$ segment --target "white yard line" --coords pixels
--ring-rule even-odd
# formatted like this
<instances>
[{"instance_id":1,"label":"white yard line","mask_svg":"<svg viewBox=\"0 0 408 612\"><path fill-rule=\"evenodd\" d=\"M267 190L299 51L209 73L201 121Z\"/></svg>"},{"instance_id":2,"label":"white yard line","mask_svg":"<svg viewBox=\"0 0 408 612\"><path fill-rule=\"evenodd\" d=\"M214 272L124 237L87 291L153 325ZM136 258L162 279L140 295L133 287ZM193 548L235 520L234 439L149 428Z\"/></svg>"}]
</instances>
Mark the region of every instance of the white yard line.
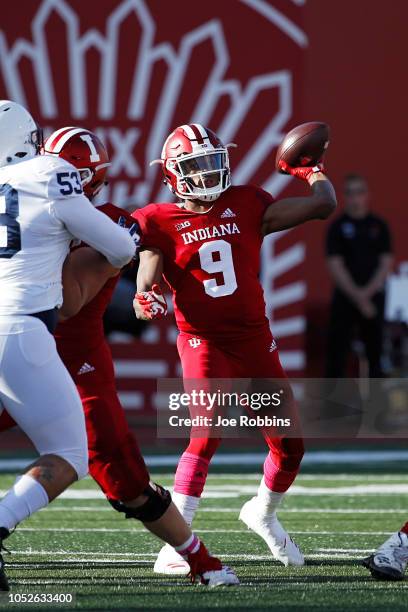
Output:
<instances>
[{"instance_id":1,"label":"white yard line","mask_svg":"<svg viewBox=\"0 0 408 612\"><path fill-rule=\"evenodd\" d=\"M316 496L344 495L348 496L359 495L375 495L379 494L383 495L404 494L408 494L408 484L368 484L366 485L360 485L333 487L304 487L300 485L293 485L288 492L288 495L305 495Z\"/></svg>"},{"instance_id":2,"label":"white yard line","mask_svg":"<svg viewBox=\"0 0 408 612\"><path fill-rule=\"evenodd\" d=\"M311 451L306 453L302 461L303 466L311 465L344 464L355 463L357 466L364 463L375 463L393 461L401 461L408 460L408 450L387 450L381 451L363 450L361 451ZM266 452L261 453L231 453L215 455L212 461L212 465L257 465L261 466L265 460ZM179 455L163 455L161 456L149 456L145 457L147 465L151 467L170 466L176 466L180 457Z\"/></svg>"},{"instance_id":3,"label":"white yard line","mask_svg":"<svg viewBox=\"0 0 408 612\"><path fill-rule=\"evenodd\" d=\"M32 528L22 527L18 529L18 533L23 532L42 532L93 533L99 532L104 533L113 533L117 534L126 533L149 535L149 532L141 528L134 527L134 529L124 528L67 528L63 527L53 528L44 528L40 527ZM303 531L289 530L292 535L328 535L332 536L345 535L376 536L389 536L394 532L384 531L317 531L313 530L307 531ZM206 534L211 534L215 533L224 534L238 533L250 535L258 535L248 529L244 528L242 529L194 529L195 533Z\"/></svg>"},{"instance_id":4,"label":"white yard line","mask_svg":"<svg viewBox=\"0 0 408 612\"><path fill-rule=\"evenodd\" d=\"M408 477L403 474L366 474L362 473L358 474L348 474L344 473L340 474L315 473L313 474L299 474L296 478L296 483L312 481L328 481L332 482L341 481L354 481L361 482L372 481L376 482L391 481L395 481L403 483L407 482ZM237 481L255 480L258 484L262 476L261 472L248 474L230 473L214 473L209 477L209 481L228 480L233 481ZM155 478L159 481L169 477L173 479L172 474L159 473L155 473Z\"/></svg>"},{"instance_id":5,"label":"white yard line","mask_svg":"<svg viewBox=\"0 0 408 612\"><path fill-rule=\"evenodd\" d=\"M304 486L296 484L292 485L286 494L291 495L323 496L339 495L355 495L388 494L408 494L408 483L388 484L364 484L345 486L321 487L323 486ZM235 485L231 484L223 485L224 484L217 485L211 484L206 486L203 497L210 496L215 498L217 493L221 496L234 492L239 496L247 494L252 494L256 493L258 489L258 485Z\"/></svg>"},{"instance_id":6,"label":"white yard line","mask_svg":"<svg viewBox=\"0 0 408 612\"><path fill-rule=\"evenodd\" d=\"M97 558L101 551L76 551L75 555L81 555L82 557L73 556L72 551L39 551L30 549L23 551L13 551L13 555L24 556L47 556L51 557L68 556L66 560L58 560L58 563L87 562L110 563L115 561L128 562L133 562L127 558L131 557L137 561L149 561L157 556L157 552L153 553L103 553L103 557ZM374 551L372 548L345 549L341 548L332 549L318 548L312 553L305 555L306 559L311 558L325 558L330 559L335 557L348 558L354 559L356 555L368 554ZM223 554L221 558L232 560L262 560L269 561L273 560L272 555L238 554ZM301 567L298 571L302 571Z\"/></svg>"},{"instance_id":7,"label":"white yard line","mask_svg":"<svg viewBox=\"0 0 408 612\"><path fill-rule=\"evenodd\" d=\"M399 514L408 515L408 508L400 509L395 509L391 508L383 509L378 508L374 509L368 509L336 508L325 509L323 508L289 508L287 509L283 508L278 510L279 513L302 513L325 514Z\"/></svg>"},{"instance_id":8,"label":"white yard line","mask_svg":"<svg viewBox=\"0 0 408 612\"><path fill-rule=\"evenodd\" d=\"M281 590L288 591L292 591L295 587L303 591L305 590L305 584L303 580L299 581L293 580L295 574L291 574L290 580L285 580L285 577L273 578L273 585ZM362 588L361 583L354 584L349 581L342 583L336 581L336 591L342 590L346 594L352 591L360 593ZM38 585L54 587L54 590L61 591L61 579L36 579L34 584ZM253 590L254 584L251 578L247 578L240 576L240 590L245 589ZM372 580L366 573L366 582L369 582L370 591L379 591L384 589L384 585ZM307 581L307 591L315 590L320 594L323 585L320 581L315 582ZM18 584L32 587L34 580L18 578ZM174 585L179 585L180 580L185 583L187 579L180 576L178 577L173 577ZM408 584L399 582L398 587L399 591L408 590ZM41 565L29 564L26 569L41 569ZM162 576L162 585L169 586L168 580L169 576ZM300 578L303 578L302 574L303 568L298 568ZM328 581L326 586L333 587L333 581ZM339 557L339 559L352 559L352 557ZM130 561L120 562L131 564L134 563ZM312 558L321 559L318 555ZM85 560L77 560L76 563L80 562ZM20 565L19 568L24 567L24 565ZM103 560L96 560L103 563ZM368 585L364 585L366 589ZM248 2L251 0L244 0Z\"/></svg>"},{"instance_id":9,"label":"white yard line","mask_svg":"<svg viewBox=\"0 0 408 612\"><path fill-rule=\"evenodd\" d=\"M314 549L316 553L322 553L326 554L328 553L355 554L353 553L359 554L363 554L372 552L373 549L361 548L318 548Z\"/></svg>"},{"instance_id":10,"label":"white yard line","mask_svg":"<svg viewBox=\"0 0 408 612\"><path fill-rule=\"evenodd\" d=\"M379 508L371 509L331 508L327 509L321 508L279 508L279 514L292 513L335 514L401 514L405 515L408 514L408 509ZM113 512L112 508L105 506L100 507L96 505L94 506L69 506L61 507L51 506L43 509L42 512ZM216 512L219 513L239 513L240 507L233 508L229 507L210 507L208 508L199 508L198 513Z\"/></svg>"},{"instance_id":11,"label":"white yard line","mask_svg":"<svg viewBox=\"0 0 408 612\"><path fill-rule=\"evenodd\" d=\"M355 464L357 468L360 464L368 463L381 463L393 461L408 461L408 450L362 450L360 451L311 451L306 453L302 463L303 466L311 465L344 464ZM216 455L212 461L212 465L227 465L238 466L242 464L247 466L256 465L260 467L265 459L266 452L261 453L229 453ZM146 463L150 467L175 467L180 459L180 454L174 454L170 455L163 455L145 456ZM4 459L0 460L0 470L5 471L21 470L34 460L35 457L21 459Z\"/></svg>"},{"instance_id":12,"label":"white yard line","mask_svg":"<svg viewBox=\"0 0 408 612\"><path fill-rule=\"evenodd\" d=\"M408 484L373 484L332 487L318 487L297 485L293 485L288 492L288 496L340 496L373 495L383 495L408 494ZM207 486L203 494L203 498L212 499L237 498L242 496L256 494L258 487L255 485L221 485L217 486L213 484ZM68 489L59 496L59 499L80 500L93 500L106 499L100 490L94 489ZM0 498L6 494L6 490L0 490Z\"/></svg>"}]
</instances>

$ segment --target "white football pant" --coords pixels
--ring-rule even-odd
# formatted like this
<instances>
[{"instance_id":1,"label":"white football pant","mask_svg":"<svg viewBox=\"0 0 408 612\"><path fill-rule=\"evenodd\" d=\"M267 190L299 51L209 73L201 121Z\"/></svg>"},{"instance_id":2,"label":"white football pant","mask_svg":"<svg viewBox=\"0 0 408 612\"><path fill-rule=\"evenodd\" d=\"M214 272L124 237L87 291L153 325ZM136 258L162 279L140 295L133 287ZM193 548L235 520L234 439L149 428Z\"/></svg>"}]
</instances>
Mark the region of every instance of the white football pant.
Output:
<instances>
[{"instance_id":1,"label":"white football pant","mask_svg":"<svg viewBox=\"0 0 408 612\"><path fill-rule=\"evenodd\" d=\"M40 455L53 454L63 458L76 470L79 479L85 476L88 470L88 459L87 440L84 415L80 398L74 383L57 352L54 338L48 331L44 323L34 317L18 315L10 316L0 316L0 410L5 409L31 440Z\"/></svg>"}]
</instances>

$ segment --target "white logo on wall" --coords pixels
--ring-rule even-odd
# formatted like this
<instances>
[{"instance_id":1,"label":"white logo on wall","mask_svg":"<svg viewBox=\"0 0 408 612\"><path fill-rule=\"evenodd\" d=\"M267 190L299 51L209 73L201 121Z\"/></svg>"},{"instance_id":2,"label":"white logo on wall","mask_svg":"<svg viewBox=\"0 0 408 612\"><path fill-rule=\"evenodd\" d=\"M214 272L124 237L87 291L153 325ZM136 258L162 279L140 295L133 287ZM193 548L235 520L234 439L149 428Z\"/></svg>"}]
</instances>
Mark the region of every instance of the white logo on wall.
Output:
<instances>
[{"instance_id":1,"label":"white logo on wall","mask_svg":"<svg viewBox=\"0 0 408 612\"><path fill-rule=\"evenodd\" d=\"M132 127L122 130L116 127L101 127L95 131L111 145L114 153L110 173L112 178L124 173L129 177L129 181L117 183L111 199L122 202L124 197L142 203L161 198L160 194L151 193L157 168L148 168L148 162L156 158L168 133L173 127L172 118L179 101L179 93L196 47L211 42L215 59L211 58L213 69L202 85L201 94L190 117L185 120L208 124L221 97L229 94L232 103L218 130L222 139L227 142L234 140L258 96L263 90L276 90L280 101L280 109L270 120L234 171L235 183L246 183L281 140L292 114L292 74L286 69L259 75L255 74L243 87L237 79L225 78L232 60L221 20L214 17L183 36L177 46L170 42L155 43L156 25L146 0L122 0L106 19L106 34L94 28L81 33L77 13L66 0L43 0L32 22L32 41L19 39L9 46L5 32L0 31L0 67L9 97L25 105L29 103L21 76L19 63L23 57L32 63L35 84L43 118L52 125L58 123L60 110L57 101L58 82L52 75L46 29L49 20L55 12L65 25L67 36L67 72L71 119L78 123L90 114L86 56L91 48L100 54L101 64L98 91L97 114L101 122L114 124L117 113L117 82L121 28L129 18L136 16L142 32L140 53L136 59L134 69L129 71L131 82L126 114L128 120L135 123L143 119L149 102L148 95L155 65L163 61L168 68L145 151L146 166L143 170L131 151L141 136L139 127ZM302 47L307 41L302 31L282 14L262 0L241 0L262 14ZM286 184L288 178L273 171L267 182L267 188L276 193Z\"/></svg>"},{"instance_id":2,"label":"white logo on wall","mask_svg":"<svg viewBox=\"0 0 408 612\"><path fill-rule=\"evenodd\" d=\"M156 42L156 24L147 0L124 0L116 3L115 9L107 16L105 28L81 30L78 15L67 0L42 0L33 19L31 40L19 39L9 45L6 33L0 30L0 66L8 97L29 106L29 100L20 71L21 59L32 63L34 82L44 122L53 127L61 127L57 91L59 81L53 78L46 29L52 14L56 13L67 31L67 71L71 123L79 124L91 114L86 64L86 55L91 48L100 54L100 67L96 109L100 126L88 126L110 145L112 152L110 174L112 185L111 192L103 196L123 205L127 202L140 203L168 200L168 187L158 187L156 167L148 168L148 162L158 156L165 138L173 127L173 116L180 103L180 93L195 50L206 42L211 44L211 71L205 77L195 107L185 121L209 124L221 98L228 95L230 102L217 131L225 142L239 140L239 132L259 95L266 91L276 92L280 107L268 120L233 169L233 179L236 184L247 183L270 156L282 139L293 113L292 86L292 73L287 67L262 74L254 74L242 84L239 79L227 77L232 61L222 21L215 16L183 35L176 44L169 41ZM276 256L275 247L279 234L266 239L263 251L263 278L269 317L274 324L274 332L277 337L301 333L305 326L303 316L275 321L274 309L304 299L305 285L301 282L274 289L276 278L304 260L304 246L299 242ZM119 128L115 122L118 115L117 100L120 31L128 19L136 17L141 31L140 51L133 68L129 71L130 91L126 104L126 121L134 123L131 127ZM236 0L256 12L300 48L306 48L309 42L303 31L288 17L266 0ZM160 62L167 70L144 149L143 162L135 157L134 150L141 137L141 124L146 113L154 68ZM277 196L291 179L276 172L271 165L271 172L261 186ZM291 351L292 355L282 353L283 363L294 369L302 368L302 352Z\"/></svg>"}]
</instances>

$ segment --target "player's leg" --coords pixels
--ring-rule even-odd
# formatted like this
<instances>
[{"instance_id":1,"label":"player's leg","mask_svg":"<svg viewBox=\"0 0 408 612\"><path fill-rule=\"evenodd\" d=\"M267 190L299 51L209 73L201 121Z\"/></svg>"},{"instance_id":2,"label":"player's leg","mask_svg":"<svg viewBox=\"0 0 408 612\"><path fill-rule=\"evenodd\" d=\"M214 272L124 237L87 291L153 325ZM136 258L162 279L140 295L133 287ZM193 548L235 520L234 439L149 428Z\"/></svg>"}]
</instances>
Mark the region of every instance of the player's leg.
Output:
<instances>
[{"instance_id":1,"label":"player's leg","mask_svg":"<svg viewBox=\"0 0 408 612\"><path fill-rule=\"evenodd\" d=\"M369 378L381 378L383 375L381 363L381 359L383 344L384 310L384 294L378 294L373 300L375 306L377 310L376 316L370 319L360 317L361 336L365 346L366 354L369 365Z\"/></svg>"},{"instance_id":2,"label":"player's leg","mask_svg":"<svg viewBox=\"0 0 408 612\"><path fill-rule=\"evenodd\" d=\"M211 586L240 584L234 571L229 567L224 565L216 558L209 554L205 546L187 524L172 501L169 492L159 485L150 482L140 495L129 502L119 502L115 500L109 500L113 507L120 512L124 512L127 518L134 518L140 520L149 531L164 541L177 559L179 566L184 571L174 572L164 572L172 574L190 575L194 583L196 575L200 577L202 582Z\"/></svg>"},{"instance_id":3,"label":"player's leg","mask_svg":"<svg viewBox=\"0 0 408 612\"><path fill-rule=\"evenodd\" d=\"M173 494L173 501L186 523L191 526L196 512L197 512L207 477L210 463L212 457L218 447L221 440L217 438L191 438L188 447L181 457L176 470ZM176 575L185 575L190 571L188 566L172 546L168 545L161 549L154 565L154 572Z\"/></svg>"},{"instance_id":4,"label":"player's leg","mask_svg":"<svg viewBox=\"0 0 408 612\"><path fill-rule=\"evenodd\" d=\"M336 292L331 303L329 324L328 328L326 370L325 374L327 378L342 378L345 374L347 360L350 350L353 325L358 319L358 313L356 309L347 298L343 297L339 292Z\"/></svg>"},{"instance_id":5,"label":"player's leg","mask_svg":"<svg viewBox=\"0 0 408 612\"><path fill-rule=\"evenodd\" d=\"M0 503L0 525L2 538L24 519L45 506L78 478L82 478L87 472L87 445L84 418L78 393L72 380L57 354L54 340L42 322L30 317L21 317L8 324L3 316L0 327L0 401L11 417L29 437L40 455L39 459L27 468L23 475L19 477Z\"/></svg>"},{"instance_id":6,"label":"player's leg","mask_svg":"<svg viewBox=\"0 0 408 612\"><path fill-rule=\"evenodd\" d=\"M175 476L174 487L174 500L187 522L191 524L198 506L206 481L211 460L222 440L207 434L202 436L193 428L191 434L190 441L178 464ZM231 364L224 353L223 353L210 342L200 339L198 344L189 341L193 338L186 334L180 334L177 345L182 365L184 384L187 391L189 387L196 387L199 383L200 389L211 390L213 379L229 379L233 374Z\"/></svg>"},{"instance_id":7,"label":"player's leg","mask_svg":"<svg viewBox=\"0 0 408 612\"><path fill-rule=\"evenodd\" d=\"M375 579L382 580L403 580L405 575L406 569L408 565L408 522L403 525L399 531L391 535L373 554L362 561L363 565L370 570L371 574Z\"/></svg>"},{"instance_id":8,"label":"player's leg","mask_svg":"<svg viewBox=\"0 0 408 612\"><path fill-rule=\"evenodd\" d=\"M290 488L298 473L304 452L303 440L299 437L284 437L278 436L273 428L263 428L262 433L270 451L264 461L264 473L256 496L245 503L240 512L240 519L250 528L263 538L268 545L274 557L286 565L304 565L304 557L297 546L284 529L278 520L276 512L286 492ZM280 362L278 351L269 331L259 337L251 339L245 346L244 354L248 361L243 365L246 372L255 380L253 384L260 386L260 390L268 390L268 378L272 379L269 384L284 389L285 407L285 416L290 415L291 421L292 435L300 436L300 429L296 405L285 373ZM247 355L258 355L256 360L248 359Z\"/></svg>"},{"instance_id":9,"label":"player's leg","mask_svg":"<svg viewBox=\"0 0 408 612\"><path fill-rule=\"evenodd\" d=\"M267 440L270 451L264 463L264 474L259 486L257 494L242 506L240 518L247 526L258 534L268 545L274 557L285 565L304 565L304 557L299 548L281 524L277 516L277 510L294 479L298 471L300 462L303 455L303 444L300 438L269 438Z\"/></svg>"},{"instance_id":10,"label":"player's leg","mask_svg":"<svg viewBox=\"0 0 408 612\"><path fill-rule=\"evenodd\" d=\"M75 380L82 399L87 429L89 449L89 472L101 488L114 509L125 514L127 518L139 519L149 531L177 550L187 567L187 571L202 576L212 584L237 584L238 580L233 571L208 554L204 545L188 526L172 501L169 493L159 485L150 482L149 474L135 438L129 428L124 411L119 401L116 390L111 355L107 346L101 346L96 353L69 364L71 371L77 373L84 361L92 363L94 370L79 375L75 373Z\"/></svg>"},{"instance_id":11,"label":"player's leg","mask_svg":"<svg viewBox=\"0 0 408 612\"><path fill-rule=\"evenodd\" d=\"M60 353L70 372L77 387L82 403L86 424L89 459L89 473L99 485L107 498L129 503L138 496L149 484L149 475L136 440L128 425L126 417L117 394L111 353L107 345L103 344L93 352L75 356L75 359L70 359L62 352ZM92 368L84 372L80 367L84 362L92 364Z\"/></svg>"},{"instance_id":12,"label":"player's leg","mask_svg":"<svg viewBox=\"0 0 408 612\"><path fill-rule=\"evenodd\" d=\"M186 522L191 525L198 507L208 474L210 462L220 443L221 439L209 436L199 436L193 429L188 447L181 456L175 474L173 500ZM186 389L196 385L196 381L200 381L200 388L210 389L212 378L227 378L231 376L231 366L224 354L219 351L212 343L194 337L194 341L190 342L193 338L187 334L179 334L177 345L183 369L183 377ZM188 572L188 567L169 545L161 549L154 566L155 573L176 574L180 575Z\"/></svg>"},{"instance_id":13,"label":"player's leg","mask_svg":"<svg viewBox=\"0 0 408 612\"><path fill-rule=\"evenodd\" d=\"M173 499L187 523L191 525L199 505L208 474L210 463L212 458L221 442L221 438L203 437L191 437L189 444L179 460L175 475Z\"/></svg>"},{"instance_id":14,"label":"player's leg","mask_svg":"<svg viewBox=\"0 0 408 612\"><path fill-rule=\"evenodd\" d=\"M102 345L94 354L78 357L73 362L64 357L76 383L81 398L85 416L88 444L90 474L98 484L113 507L131 517L133 512L135 519L140 515L139 509L150 499L144 492L149 490L150 477L136 439L131 431L117 394L111 355L108 346ZM174 505L166 504L167 497L154 513L158 518L147 527L160 537L176 546L184 542L192 534L183 520L173 511ZM169 516L174 519L174 529L160 518L172 506ZM93 370L80 374L80 365L85 361L93 364ZM148 514L144 511L141 516L149 518Z\"/></svg>"}]
</instances>

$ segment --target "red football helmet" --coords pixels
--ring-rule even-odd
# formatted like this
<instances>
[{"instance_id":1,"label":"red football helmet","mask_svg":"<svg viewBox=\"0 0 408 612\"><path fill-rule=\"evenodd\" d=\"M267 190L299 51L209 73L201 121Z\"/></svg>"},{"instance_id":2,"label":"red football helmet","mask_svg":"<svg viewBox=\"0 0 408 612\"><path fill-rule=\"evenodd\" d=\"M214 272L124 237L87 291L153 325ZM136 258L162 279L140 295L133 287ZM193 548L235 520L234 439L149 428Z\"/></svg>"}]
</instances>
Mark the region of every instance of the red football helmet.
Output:
<instances>
[{"instance_id":1,"label":"red football helmet","mask_svg":"<svg viewBox=\"0 0 408 612\"><path fill-rule=\"evenodd\" d=\"M213 131L198 124L191 124L178 127L169 135L164 144L160 160L155 160L150 164L161 163L166 183L171 191L181 199L198 199L204 201L212 201L218 198L221 193L228 189L231 183L228 150L228 146L237 146L232 144L224 145Z\"/></svg>"},{"instance_id":2,"label":"red football helmet","mask_svg":"<svg viewBox=\"0 0 408 612\"><path fill-rule=\"evenodd\" d=\"M99 138L93 133L87 129L75 127L65 127L56 131L49 136L44 145L44 154L50 154L57 155L63 158L77 168L79 172L84 192L87 197L91 199L97 195L105 183L106 173L110 163L107 151Z\"/></svg>"}]
</instances>

